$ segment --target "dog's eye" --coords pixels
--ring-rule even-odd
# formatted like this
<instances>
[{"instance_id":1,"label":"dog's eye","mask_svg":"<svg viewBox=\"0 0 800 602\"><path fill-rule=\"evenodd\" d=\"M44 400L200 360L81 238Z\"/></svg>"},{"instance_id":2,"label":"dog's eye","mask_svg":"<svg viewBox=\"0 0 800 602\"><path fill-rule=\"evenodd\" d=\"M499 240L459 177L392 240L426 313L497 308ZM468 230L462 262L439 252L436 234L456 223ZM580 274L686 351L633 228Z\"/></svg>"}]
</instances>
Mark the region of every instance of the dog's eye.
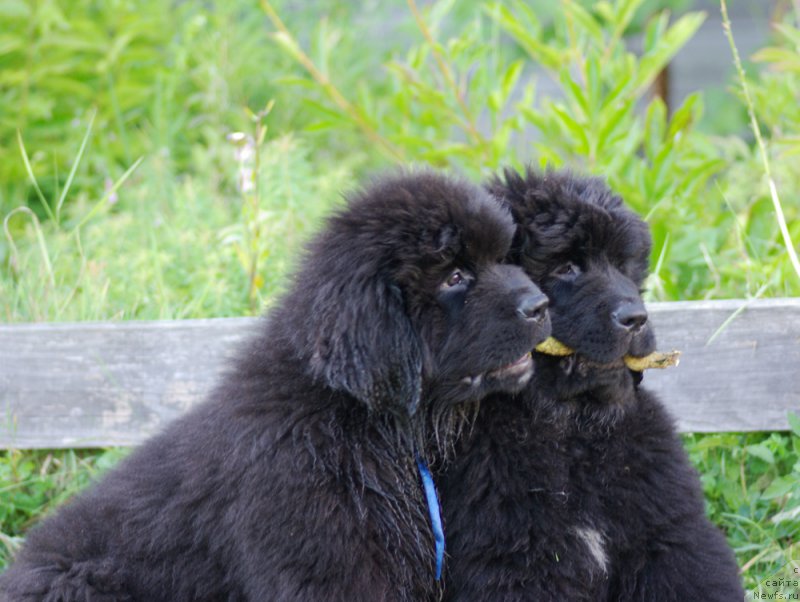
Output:
<instances>
[{"instance_id":1,"label":"dog's eye","mask_svg":"<svg viewBox=\"0 0 800 602\"><path fill-rule=\"evenodd\" d=\"M581 272L580 268L572 262L566 262L553 270L552 275L559 278L567 279L571 279L577 277Z\"/></svg>"},{"instance_id":2,"label":"dog's eye","mask_svg":"<svg viewBox=\"0 0 800 602\"><path fill-rule=\"evenodd\" d=\"M467 282L467 278L465 274L460 270L456 269L446 278L442 285L442 288L447 289L452 288Z\"/></svg>"}]
</instances>

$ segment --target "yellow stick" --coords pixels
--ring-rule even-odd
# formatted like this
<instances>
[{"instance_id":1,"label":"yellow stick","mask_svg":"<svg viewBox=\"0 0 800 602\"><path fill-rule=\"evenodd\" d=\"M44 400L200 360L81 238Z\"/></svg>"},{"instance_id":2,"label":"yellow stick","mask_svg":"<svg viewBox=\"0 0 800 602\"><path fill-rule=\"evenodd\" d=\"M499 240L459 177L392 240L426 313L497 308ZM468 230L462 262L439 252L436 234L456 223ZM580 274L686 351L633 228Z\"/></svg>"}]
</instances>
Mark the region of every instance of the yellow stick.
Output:
<instances>
[{"instance_id":1,"label":"yellow stick","mask_svg":"<svg viewBox=\"0 0 800 602\"><path fill-rule=\"evenodd\" d=\"M669 352L654 352L644 357L637 357L626 355L623 359L627 367L631 370L640 372L650 368L663 369L678 365L681 352L676 350Z\"/></svg>"},{"instance_id":2,"label":"yellow stick","mask_svg":"<svg viewBox=\"0 0 800 602\"><path fill-rule=\"evenodd\" d=\"M547 355L558 356L566 356L571 355L575 352L570 348L553 337L551 336L546 339L534 348L536 351Z\"/></svg>"},{"instance_id":3,"label":"yellow stick","mask_svg":"<svg viewBox=\"0 0 800 602\"><path fill-rule=\"evenodd\" d=\"M623 359L626 366L630 369L636 371L643 371L647 369L662 369L678 365L681 352L674 350L670 352L654 352L644 357L637 357L626 355ZM535 350L540 353L555 356L567 356L573 354L574 350L552 337L548 337L545 341L536 346Z\"/></svg>"}]
</instances>

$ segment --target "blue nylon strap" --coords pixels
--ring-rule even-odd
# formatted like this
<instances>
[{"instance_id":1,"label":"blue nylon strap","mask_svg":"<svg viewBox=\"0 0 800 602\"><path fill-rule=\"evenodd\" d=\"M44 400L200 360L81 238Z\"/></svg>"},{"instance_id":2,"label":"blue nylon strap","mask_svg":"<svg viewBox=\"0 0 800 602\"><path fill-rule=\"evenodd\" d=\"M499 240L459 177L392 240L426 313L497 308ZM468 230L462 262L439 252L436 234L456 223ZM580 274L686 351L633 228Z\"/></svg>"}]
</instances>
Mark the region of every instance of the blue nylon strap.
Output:
<instances>
[{"instance_id":1,"label":"blue nylon strap","mask_svg":"<svg viewBox=\"0 0 800 602\"><path fill-rule=\"evenodd\" d=\"M440 580L442 571L445 543L443 528L441 519L439 502L434 482L431 474L424 460L418 454L416 460L418 468L422 481L425 493L435 541L436 553L436 581Z\"/></svg>"}]
</instances>

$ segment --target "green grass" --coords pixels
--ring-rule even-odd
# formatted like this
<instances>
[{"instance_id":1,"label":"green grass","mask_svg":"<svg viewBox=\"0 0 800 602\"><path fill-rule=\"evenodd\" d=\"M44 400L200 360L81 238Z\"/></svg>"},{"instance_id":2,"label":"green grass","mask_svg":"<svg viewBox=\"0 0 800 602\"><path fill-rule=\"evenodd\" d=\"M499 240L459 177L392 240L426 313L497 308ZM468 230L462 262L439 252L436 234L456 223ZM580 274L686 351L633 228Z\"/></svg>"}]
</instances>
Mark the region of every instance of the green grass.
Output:
<instances>
[{"instance_id":1,"label":"green grass","mask_svg":"<svg viewBox=\"0 0 800 602\"><path fill-rule=\"evenodd\" d=\"M6 565L22 542L24 532L50 510L56 507L112 466L128 452L123 449L109 449L104 451L92 450L45 450L31 451L5 450L0 456L0 522L0 569Z\"/></svg>"},{"instance_id":2,"label":"green grass","mask_svg":"<svg viewBox=\"0 0 800 602\"><path fill-rule=\"evenodd\" d=\"M684 441L690 458L700 474L707 502L707 511L713 521L723 529L736 553L740 567L744 567L744 577L747 590L758 586L759 580L778 571L789 562L796 566L800 560L800 495L800 427L791 433L754 433L750 434L724 433L704 435L684 435Z\"/></svg>"},{"instance_id":3,"label":"green grass","mask_svg":"<svg viewBox=\"0 0 800 602\"><path fill-rule=\"evenodd\" d=\"M299 11L288 3L211 2L173 6L147 0L136 11L85 0L31 4L0 0L0 18L13 25L0 38L0 318L9 322L158 319L254 315L279 295L306 239L345 191L373 170L417 161L457 169L476 179L503 164L568 166L603 175L649 223L655 240L648 299L661 300L800 295L800 282L786 251L785 238L800 239L800 110L800 29L792 12L776 28L776 35L742 72L763 137L763 149L752 141L739 79L709 100L698 92L670 111L649 93L648 85L698 28L704 16L685 12L669 18L660 7L687 2L482 2L473 10L445 0L423 7L377 1L355 11L350 3L325 0ZM750 587L788 561L800 559L800 426L791 433L685 435L686 448L702 479L711 518L726 531ZM118 450L12 451L0 455L0 568L31 524L121 457ZM782 204L783 219L778 218L764 167L765 158ZM541 95L538 80L549 78L560 91L553 98ZM643 33L643 52L633 53L626 32ZM258 153L242 154L248 135Z\"/></svg>"},{"instance_id":4,"label":"green grass","mask_svg":"<svg viewBox=\"0 0 800 602\"><path fill-rule=\"evenodd\" d=\"M7 223L8 264L0 277L0 312L7 321L74 321L118 319L173 319L215 316L233 316L253 313L248 296L245 255L257 254L260 277L256 311L279 291L308 231L313 228L328 209L339 201L341 191L351 184L346 161L322 174L316 175L305 146L294 136L287 135L265 142L260 169L262 186L257 212L247 212L248 202L235 190L228 190L215 180L236 177L238 168L230 145L227 172L210 169L210 176L188 175L177 177L156 157L146 159L112 203L108 201L79 230L74 228L90 213L102 189L72 199L61 226L48 219L41 223L29 213L12 214ZM258 241L248 243L246 234L255 223L260 224Z\"/></svg>"}]
</instances>

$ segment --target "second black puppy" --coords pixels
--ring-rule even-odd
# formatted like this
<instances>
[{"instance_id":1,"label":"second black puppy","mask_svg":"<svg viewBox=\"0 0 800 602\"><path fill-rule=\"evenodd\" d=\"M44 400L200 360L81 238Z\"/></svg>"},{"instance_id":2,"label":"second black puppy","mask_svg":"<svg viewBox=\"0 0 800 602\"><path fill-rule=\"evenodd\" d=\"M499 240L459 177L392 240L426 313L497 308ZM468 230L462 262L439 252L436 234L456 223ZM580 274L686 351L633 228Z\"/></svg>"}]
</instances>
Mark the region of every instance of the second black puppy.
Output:
<instances>
[{"instance_id":1,"label":"second black puppy","mask_svg":"<svg viewBox=\"0 0 800 602\"><path fill-rule=\"evenodd\" d=\"M511 171L490 183L491 192L510 207L518 225L511 256L549 296L553 336L578 352L563 359L535 354L536 371L526 390L515 398L497 396L484 400L472 438L464 441L454 463L440 481L450 558L448 600L612 601L658 602L696 600L727 602L744 599L734 558L722 534L706 519L700 483L660 402L638 385L642 375L630 371L623 362L624 355L644 356L654 350L655 341L639 291L647 272L650 247L649 228L598 180L557 173L520 175Z\"/></svg>"}]
</instances>

